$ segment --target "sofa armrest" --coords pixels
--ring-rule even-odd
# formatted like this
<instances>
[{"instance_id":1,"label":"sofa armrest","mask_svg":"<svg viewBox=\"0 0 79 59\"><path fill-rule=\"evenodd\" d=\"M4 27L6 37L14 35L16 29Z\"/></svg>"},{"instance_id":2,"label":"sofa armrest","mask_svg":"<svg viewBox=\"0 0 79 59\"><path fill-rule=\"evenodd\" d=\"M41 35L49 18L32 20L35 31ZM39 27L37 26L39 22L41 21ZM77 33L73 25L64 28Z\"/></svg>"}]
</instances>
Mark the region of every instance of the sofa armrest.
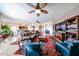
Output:
<instances>
[{"instance_id":1,"label":"sofa armrest","mask_svg":"<svg viewBox=\"0 0 79 59\"><path fill-rule=\"evenodd\" d=\"M61 44L57 42L56 43L56 48L59 52L65 56L69 56L70 55L70 51L65 47Z\"/></svg>"}]
</instances>

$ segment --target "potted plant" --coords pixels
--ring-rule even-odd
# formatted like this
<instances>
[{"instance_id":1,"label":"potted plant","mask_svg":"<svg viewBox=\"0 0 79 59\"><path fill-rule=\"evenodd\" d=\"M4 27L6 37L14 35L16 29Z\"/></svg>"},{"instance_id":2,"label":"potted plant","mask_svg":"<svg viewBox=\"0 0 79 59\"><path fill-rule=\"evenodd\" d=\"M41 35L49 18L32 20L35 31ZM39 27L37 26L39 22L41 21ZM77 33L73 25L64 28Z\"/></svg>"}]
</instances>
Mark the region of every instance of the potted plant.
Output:
<instances>
[{"instance_id":1,"label":"potted plant","mask_svg":"<svg viewBox=\"0 0 79 59\"><path fill-rule=\"evenodd\" d=\"M4 38L4 39L13 34L13 31L12 33L11 29L9 25L2 25L0 31L0 36L1 34L2 38Z\"/></svg>"}]
</instances>

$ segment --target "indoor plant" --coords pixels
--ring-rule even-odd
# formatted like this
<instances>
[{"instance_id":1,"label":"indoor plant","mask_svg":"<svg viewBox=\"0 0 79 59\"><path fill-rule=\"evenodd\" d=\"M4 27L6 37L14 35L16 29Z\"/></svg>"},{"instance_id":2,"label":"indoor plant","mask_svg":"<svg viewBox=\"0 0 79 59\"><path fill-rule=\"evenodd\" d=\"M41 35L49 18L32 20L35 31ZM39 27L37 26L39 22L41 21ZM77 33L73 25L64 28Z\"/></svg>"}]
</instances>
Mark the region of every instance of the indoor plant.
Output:
<instances>
[{"instance_id":1,"label":"indoor plant","mask_svg":"<svg viewBox=\"0 0 79 59\"><path fill-rule=\"evenodd\" d=\"M3 39L4 37L4 39L11 35L13 35L13 31L12 33L10 26L6 24L5 25L1 25L0 31L0 35L1 35Z\"/></svg>"}]
</instances>

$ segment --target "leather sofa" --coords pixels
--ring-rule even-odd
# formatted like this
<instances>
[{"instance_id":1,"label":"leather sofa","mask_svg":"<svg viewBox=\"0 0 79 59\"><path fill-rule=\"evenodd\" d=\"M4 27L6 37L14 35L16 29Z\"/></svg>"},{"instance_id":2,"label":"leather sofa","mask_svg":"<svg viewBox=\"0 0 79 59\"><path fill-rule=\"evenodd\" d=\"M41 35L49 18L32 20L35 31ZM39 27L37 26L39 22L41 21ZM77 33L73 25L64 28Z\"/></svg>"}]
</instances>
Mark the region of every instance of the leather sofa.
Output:
<instances>
[{"instance_id":1,"label":"leather sofa","mask_svg":"<svg viewBox=\"0 0 79 59\"><path fill-rule=\"evenodd\" d=\"M70 52L65 46L58 42L56 42L56 50L60 53L62 54L60 55L68 56Z\"/></svg>"},{"instance_id":2,"label":"leather sofa","mask_svg":"<svg viewBox=\"0 0 79 59\"><path fill-rule=\"evenodd\" d=\"M79 56L79 42L74 42L72 47L70 48L72 49L68 49L67 46L69 44L62 42L63 43L56 42L56 50L62 54L60 55L67 56Z\"/></svg>"}]
</instances>

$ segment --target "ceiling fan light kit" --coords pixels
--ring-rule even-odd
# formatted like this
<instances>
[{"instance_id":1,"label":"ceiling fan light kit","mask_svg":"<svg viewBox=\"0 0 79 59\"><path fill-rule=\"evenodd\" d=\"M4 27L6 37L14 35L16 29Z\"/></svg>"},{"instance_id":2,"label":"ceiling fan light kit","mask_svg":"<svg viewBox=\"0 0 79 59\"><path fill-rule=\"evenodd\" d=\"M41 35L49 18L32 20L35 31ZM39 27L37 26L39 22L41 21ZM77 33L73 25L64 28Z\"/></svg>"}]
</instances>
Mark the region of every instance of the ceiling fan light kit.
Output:
<instances>
[{"instance_id":1,"label":"ceiling fan light kit","mask_svg":"<svg viewBox=\"0 0 79 59\"><path fill-rule=\"evenodd\" d=\"M38 8L37 10L36 8L35 13L40 13L41 12Z\"/></svg>"}]
</instances>

